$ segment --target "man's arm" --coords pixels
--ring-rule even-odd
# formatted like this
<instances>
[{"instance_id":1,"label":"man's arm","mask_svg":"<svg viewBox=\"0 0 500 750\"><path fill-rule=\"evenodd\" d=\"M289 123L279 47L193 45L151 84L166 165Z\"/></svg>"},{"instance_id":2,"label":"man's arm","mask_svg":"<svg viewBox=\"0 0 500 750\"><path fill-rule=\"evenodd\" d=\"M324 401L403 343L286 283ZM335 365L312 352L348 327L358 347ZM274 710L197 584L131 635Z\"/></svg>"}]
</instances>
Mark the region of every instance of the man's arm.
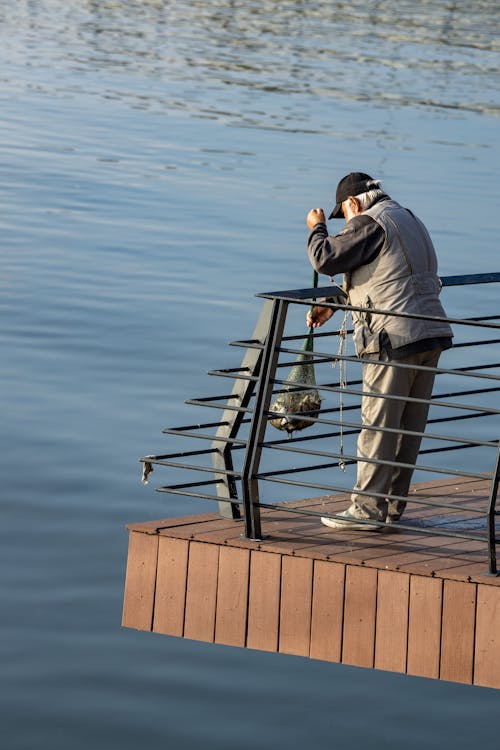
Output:
<instances>
[{"instance_id":1,"label":"man's arm","mask_svg":"<svg viewBox=\"0 0 500 750\"><path fill-rule=\"evenodd\" d=\"M348 272L373 261L381 251L385 240L385 234L381 226L369 216L364 214L354 217L345 224L341 232L333 236L329 236L324 217L318 214L313 217L310 212L311 219L308 224L311 230L308 240L307 250L310 262L316 271L332 276L336 274ZM318 219L317 223L313 225L314 218Z\"/></svg>"}]
</instances>

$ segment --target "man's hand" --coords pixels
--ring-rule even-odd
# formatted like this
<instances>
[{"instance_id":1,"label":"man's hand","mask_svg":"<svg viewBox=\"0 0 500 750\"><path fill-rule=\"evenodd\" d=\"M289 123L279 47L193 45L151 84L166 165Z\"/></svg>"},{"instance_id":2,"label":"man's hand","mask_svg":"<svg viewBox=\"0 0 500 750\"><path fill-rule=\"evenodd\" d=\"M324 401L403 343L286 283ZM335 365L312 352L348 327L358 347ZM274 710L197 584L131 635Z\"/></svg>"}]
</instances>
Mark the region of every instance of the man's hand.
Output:
<instances>
[{"instance_id":1,"label":"man's hand","mask_svg":"<svg viewBox=\"0 0 500 750\"><path fill-rule=\"evenodd\" d=\"M316 328L321 326L331 318L335 311L331 308L319 306L314 306L312 311L308 311L306 318L306 322L308 327Z\"/></svg>"},{"instance_id":2,"label":"man's hand","mask_svg":"<svg viewBox=\"0 0 500 750\"><path fill-rule=\"evenodd\" d=\"M316 208L310 210L307 216L306 221L309 230L312 230L315 225L319 223L326 223L326 220L324 212L322 208Z\"/></svg>"}]
</instances>

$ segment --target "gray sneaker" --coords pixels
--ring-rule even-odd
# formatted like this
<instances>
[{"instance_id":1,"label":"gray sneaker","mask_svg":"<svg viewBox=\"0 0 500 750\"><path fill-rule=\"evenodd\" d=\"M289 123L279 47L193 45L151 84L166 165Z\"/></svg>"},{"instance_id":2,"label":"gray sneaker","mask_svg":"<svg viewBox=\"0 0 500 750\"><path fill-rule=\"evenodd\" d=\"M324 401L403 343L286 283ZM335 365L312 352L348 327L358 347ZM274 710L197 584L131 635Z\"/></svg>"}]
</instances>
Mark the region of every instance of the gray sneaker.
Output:
<instances>
[{"instance_id":1,"label":"gray sneaker","mask_svg":"<svg viewBox=\"0 0 500 750\"><path fill-rule=\"evenodd\" d=\"M380 526L370 522L371 519L366 519L367 523L362 521L366 520L350 515L347 510L339 514L342 518L336 519L324 517L321 517L321 523L332 529L341 530L384 531L384 526L380 525Z\"/></svg>"}]
</instances>

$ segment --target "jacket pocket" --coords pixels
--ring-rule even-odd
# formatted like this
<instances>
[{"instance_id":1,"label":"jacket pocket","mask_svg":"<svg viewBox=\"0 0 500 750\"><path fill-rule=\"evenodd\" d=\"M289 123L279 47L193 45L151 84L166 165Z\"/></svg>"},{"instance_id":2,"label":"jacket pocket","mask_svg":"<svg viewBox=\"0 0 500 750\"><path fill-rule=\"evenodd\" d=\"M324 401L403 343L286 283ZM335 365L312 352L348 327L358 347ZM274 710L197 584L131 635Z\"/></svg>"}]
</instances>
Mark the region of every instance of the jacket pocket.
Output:
<instances>
[{"instance_id":1,"label":"jacket pocket","mask_svg":"<svg viewBox=\"0 0 500 750\"><path fill-rule=\"evenodd\" d=\"M380 350L380 338L379 333L372 333L366 325L360 323L354 328L353 339L356 353L359 357L368 354L378 353Z\"/></svg>"}]
</instances>

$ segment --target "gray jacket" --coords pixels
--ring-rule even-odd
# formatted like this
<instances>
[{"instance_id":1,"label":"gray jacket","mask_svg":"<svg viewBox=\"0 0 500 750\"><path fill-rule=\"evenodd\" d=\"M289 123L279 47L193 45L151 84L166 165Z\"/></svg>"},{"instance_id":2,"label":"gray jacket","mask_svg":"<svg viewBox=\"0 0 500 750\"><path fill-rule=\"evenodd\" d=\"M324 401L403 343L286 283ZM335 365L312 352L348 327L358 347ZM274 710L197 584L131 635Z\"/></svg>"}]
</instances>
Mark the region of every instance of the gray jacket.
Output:
<instances>
[{"instance_id":1,"label":"gray jacket","mask_svg":"<svg viewBox=\"0 0 500 750\"><path fill-rule=\"evenodd\" d=\"M372 313L371 308L415 315L434 316L444 318L446 314L439 300L441 285L437 272L437 258L431 239L423 223L409 211L390 198L378 202L364 212L377 222L385 232L385 242L380 252L373 261L345 274L344 283L351 305L364 308L362 312L353 312L355 345L358 355L373 354L381 351L384 336L388 336L392 348L397 349L425 339L453 336L451 328L447 322Z\"/></svg>"}]
</instances>

